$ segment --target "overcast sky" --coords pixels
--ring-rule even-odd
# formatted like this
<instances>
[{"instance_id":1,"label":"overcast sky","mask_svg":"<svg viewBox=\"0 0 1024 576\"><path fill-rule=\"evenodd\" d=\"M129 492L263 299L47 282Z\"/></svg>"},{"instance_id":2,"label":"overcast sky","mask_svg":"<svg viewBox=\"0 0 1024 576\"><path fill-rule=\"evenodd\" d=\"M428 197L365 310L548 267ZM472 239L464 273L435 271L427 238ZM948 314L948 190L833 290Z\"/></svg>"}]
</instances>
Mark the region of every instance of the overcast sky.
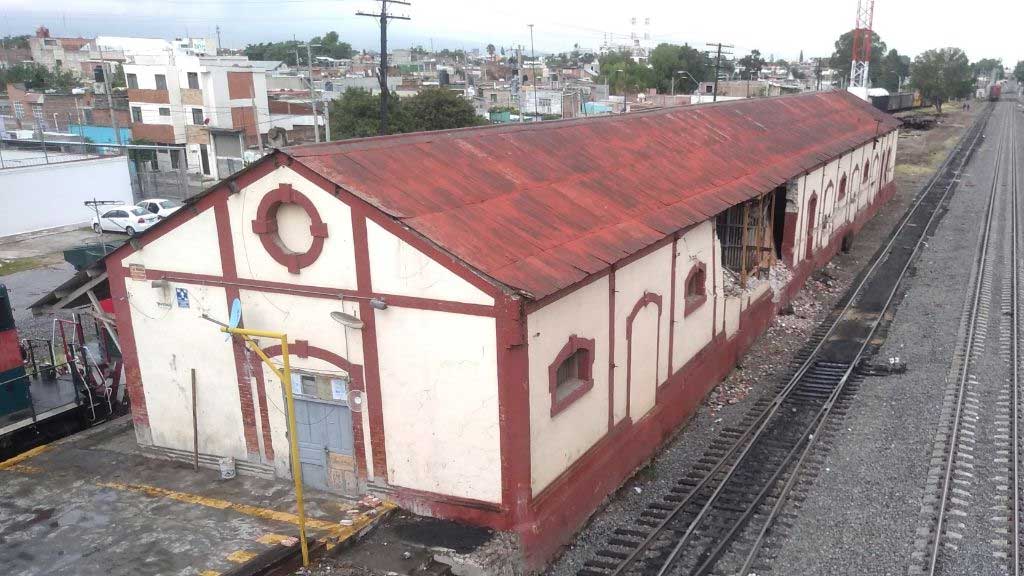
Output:
<instances>
[{"instance_id":1,"label":"overcast sky","mask_svg":"<svg viewBox=\"0 0 1024 576\"><path fill-rule=\"evenodd\" d=\"M553 0L516 0L512 2L461 0L412 0L412 6L393 6L392 12L410 16L412 21L394 21L389 28L390 48L417 45L472 49L493 43L497 46L530 45L529 24L533 23L537 52L569 51L576 42L583 48L597 48L608 33L625 40L635 30L641 37L646 30L655 42L686 42L701 48L708 42L732 43L740 56L756 48L764 54L793 60L802 49L806 57L829 55L836 37L853 27L857 0L659 0L655 1ZM0 0L0 34L30 33L41 23L49 27L52 35L81 36L107 35L165 37L189 35L213 37L219 24L224 46L241 47L250 42L310 37L332 29L357 48L373 48L378 42L378 26L373 19L354 15L358 11L374 11L379 3L361 0ZM875 29L889 46L911 56L930 48L950 46L962 47L972 60L1000 56L1009 66L1024 57L1024 0L876 0Z\"/></svg>"}]
</instances>

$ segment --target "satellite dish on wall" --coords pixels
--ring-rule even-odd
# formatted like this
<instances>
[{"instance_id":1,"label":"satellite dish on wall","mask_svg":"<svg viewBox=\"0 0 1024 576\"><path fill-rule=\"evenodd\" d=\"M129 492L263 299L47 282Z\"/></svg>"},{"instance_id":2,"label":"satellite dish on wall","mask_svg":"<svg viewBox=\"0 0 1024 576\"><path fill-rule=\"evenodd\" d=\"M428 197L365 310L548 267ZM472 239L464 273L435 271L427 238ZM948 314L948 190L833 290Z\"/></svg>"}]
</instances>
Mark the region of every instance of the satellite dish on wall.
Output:
<instances>
[{"instance_id":1,"label":"satellite dish on wall","mask_svg":"<svg viewBox=\"0 0 1024 576\"><path fill-rule=\"evenodd\" d=\"M236 328L239 326L242 312L240 298L235 298L232 302L229 320L229 328Z\"/></svg>"},{"instance_id":2,"label":"satellite dish on wall","mask_svg":"<svg viewBox=\"0 0 1024 576\"><path fill-rule=\"evenodd\" d=\"M274 127L268 130L267 135L268 144L274 148L282 148L288 146L286 131L280 127Z\"/></svg>"}]
</instances>

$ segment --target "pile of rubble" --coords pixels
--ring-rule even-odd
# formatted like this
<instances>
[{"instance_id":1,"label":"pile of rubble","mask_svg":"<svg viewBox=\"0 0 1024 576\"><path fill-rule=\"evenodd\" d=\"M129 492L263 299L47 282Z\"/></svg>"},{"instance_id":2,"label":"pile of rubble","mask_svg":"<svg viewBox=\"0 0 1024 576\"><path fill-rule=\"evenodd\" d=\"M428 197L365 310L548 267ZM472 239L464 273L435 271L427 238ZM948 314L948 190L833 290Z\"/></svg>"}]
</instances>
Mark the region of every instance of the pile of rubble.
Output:
<instances>
[{"instance_id":1,"label":"pile of rubble","mask_svg":"<svg viewBox=\"0 0 1024 576\"><path fill-rule=\"evenodd\" d=\"M726 405L733 405L747 397L756 386L767 384L785 369L790 360L804 345L844 291L852 278L842 278L836 266L831 263L824 268L814 273L794 299L774 318L766 333L759 338L726 379L710 393L706 401L713 416Z\"/></svg>"}]
</instances>

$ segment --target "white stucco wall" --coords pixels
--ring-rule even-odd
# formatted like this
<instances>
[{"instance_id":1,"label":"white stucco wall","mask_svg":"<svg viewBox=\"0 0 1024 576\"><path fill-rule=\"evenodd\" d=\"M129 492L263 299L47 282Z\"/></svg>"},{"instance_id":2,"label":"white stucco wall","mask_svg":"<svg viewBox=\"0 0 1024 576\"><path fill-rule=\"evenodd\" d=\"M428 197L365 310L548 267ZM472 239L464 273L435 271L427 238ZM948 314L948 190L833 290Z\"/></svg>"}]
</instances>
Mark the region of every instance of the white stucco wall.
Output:
<instances>
[{"instance_id":1,"label":"white stucco wall","mask_svg":"<svg viewBox=\"0 0 1024 576\"><path fill-rule=\"evenodd\" d=\"M676 285L677 292L673 343L673 369L678 370L690 360L712 340L715 309L719 299L714 292L716 288L714 274L719 271L713 269L713 265L718 263L714 253L717 245L713 221L706 221L687 231L677 242ZM699 262L705 265L705 291L707 299L703 306L693 311L689 316L685 316L686 294L686 280L689 273Z\"/></svg>"},{"instance_id":2,"label":"white stucco wall","mask_svg":"<svg viewBox=\"0 0 1024 576\"><path fill-rule=\"evenodd\" d=\"M616 423L626 416L627 355L629 350L626 338L627 320L635 305L646 292L658 294L662 296L662 312L657 332L653 332L652 325L644 324L639 317L632 336L640 345L634 345L634 352L638 358L658 358L655 382L662 383L667 377L669 308L670 304L672 244L667 244L616 271L615 318L615 386L614 415ZM648 382L636 385L632 391L634 400L655 394L654 387ZM653 345L660 333L660 346L656 354L644 354ZM632 416L635 421L644 415L634 410ZM657 307L653 304L648 304L656 315ZM649 334L639 334L646 329ZM643 364L641 360L634 364Z\"/></svg>"},{"instance_id":3,"label":"white stucco wall","mask_svg":"<svg viewBox=\"0 0 1024 576\"><path fill-rule=\"evenodd\" d=\"M247 459L232 346L215 325L199 318L204 312L214 318L226 318L228 314L225 292L222 288L172 282L170 288L171 306L159 306L159 289L151 287L151 281L135 281L128 278L126 284L141 378L144 384L144 391L153 443L157 446L190 451L193 446L190 369L197 369L197 386L199 449L201 453ZM179 308L174 301L174 289L179 287L188 289L190 308Z\"/></svg>"},{"instance_id":4,"label":"white stucco wall","mask_svg":"<svg viewBox=\"0 0 1024 576\"><path fill-rule=\"evenodd\" d=\"M605 277L596 280L565 297L559 299L527 316L530 395L531 475L532 492L536 495L551 483L608 431L608 332L609 278ZM551 416L551 400L548 368L572 335L595 340L592 374L595 382L592 389L555 416Z\"/></svg>"},{"instance_id":5,"label":"white stucco wall","mask_svg":"<svg viewBox=\"0 0 1024 576\"><path fill-rule=\"evenodd\" d=\"M148 268L166 271L218 275L222 274L220 255L217 249L218 240L214 210L206 210L179 225L175 230L145 245L142 250L136 251L124 259L124 265L141 264Z\"/></svg>"},{"instance_id":6,"label":"white stucco wall","mask_svg":"<svg viewBox=\"0 0 1024 576\"><path fill-rule=\"evenodd\" d=\"M353 245L350 208L342 202L287 167L280 167L244 189L241 193L230 195L228 202L231 225L235 235L234 248L238 277L271 281L347 289L356 289L355 259ZM252 232L252 221L256 216L260 201L266 193L277 188L282 183L291 184L293 188L307 196L316 207L322 220L327 224L328 234L323 250L316 262L294 275L273 259L265 250L258 236ZM301 231L285 231L281 236L302 235Z\"/></svg>"},{"instance_id":7,"label":"white stucco wall","mask_svg":"<svg viewBox=\"0 0 1024 576\"><path fill-rule=\"evenodd\" d=\"M375 313L377 331L382 401L389 483L396 486L491 502L501 502L501 454L499 432L495 319L423 310L390 308Z\"/></svg>"},{"instance_id":8,"label":"white stucco wall","mask_svg":"<svg viewBox=\"0 0 1024 576\"><path fill-rule=\"evenodd\" d=\"M95 213L82 203L88 200L110 200L133 204L130 176L126 157L103 158L6 169L0 170L0 204L3 208L3 216L0 220L0 237L55 228L78 225L88 226Z\"/></svg>"},{"instance_id":9,"label":"white stucco wall","mask_svg":"<svg viewBox=\"0 0 1024 576\"><path fill-rule=\"evenodd\" d=\"M367 221L367 231L372 283L375 291L392 294L487 305L494 305L494 299L453 272L372 221Z\"/></svg>"}]
</instances>

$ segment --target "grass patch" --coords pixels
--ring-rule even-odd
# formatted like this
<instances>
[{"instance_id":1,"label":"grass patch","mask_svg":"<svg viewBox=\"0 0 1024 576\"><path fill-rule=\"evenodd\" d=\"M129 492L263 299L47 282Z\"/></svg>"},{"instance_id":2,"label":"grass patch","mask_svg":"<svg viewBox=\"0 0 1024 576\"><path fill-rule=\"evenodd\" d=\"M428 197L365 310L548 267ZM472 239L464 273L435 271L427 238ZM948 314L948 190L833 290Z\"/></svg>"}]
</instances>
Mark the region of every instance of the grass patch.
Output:
<instances>
[{"instance_id":1,"label":"grass patch","mask_svg":"<svg viewBox=\"0 0 1024 576\"><path fill-rule=\"evenodd\" d=\"M25 257L26 258L4 259L0 259L0 276L4 276L23 271L37 268L43 265L43 261L41 258Z\"/></svg>"}]
</instances>

